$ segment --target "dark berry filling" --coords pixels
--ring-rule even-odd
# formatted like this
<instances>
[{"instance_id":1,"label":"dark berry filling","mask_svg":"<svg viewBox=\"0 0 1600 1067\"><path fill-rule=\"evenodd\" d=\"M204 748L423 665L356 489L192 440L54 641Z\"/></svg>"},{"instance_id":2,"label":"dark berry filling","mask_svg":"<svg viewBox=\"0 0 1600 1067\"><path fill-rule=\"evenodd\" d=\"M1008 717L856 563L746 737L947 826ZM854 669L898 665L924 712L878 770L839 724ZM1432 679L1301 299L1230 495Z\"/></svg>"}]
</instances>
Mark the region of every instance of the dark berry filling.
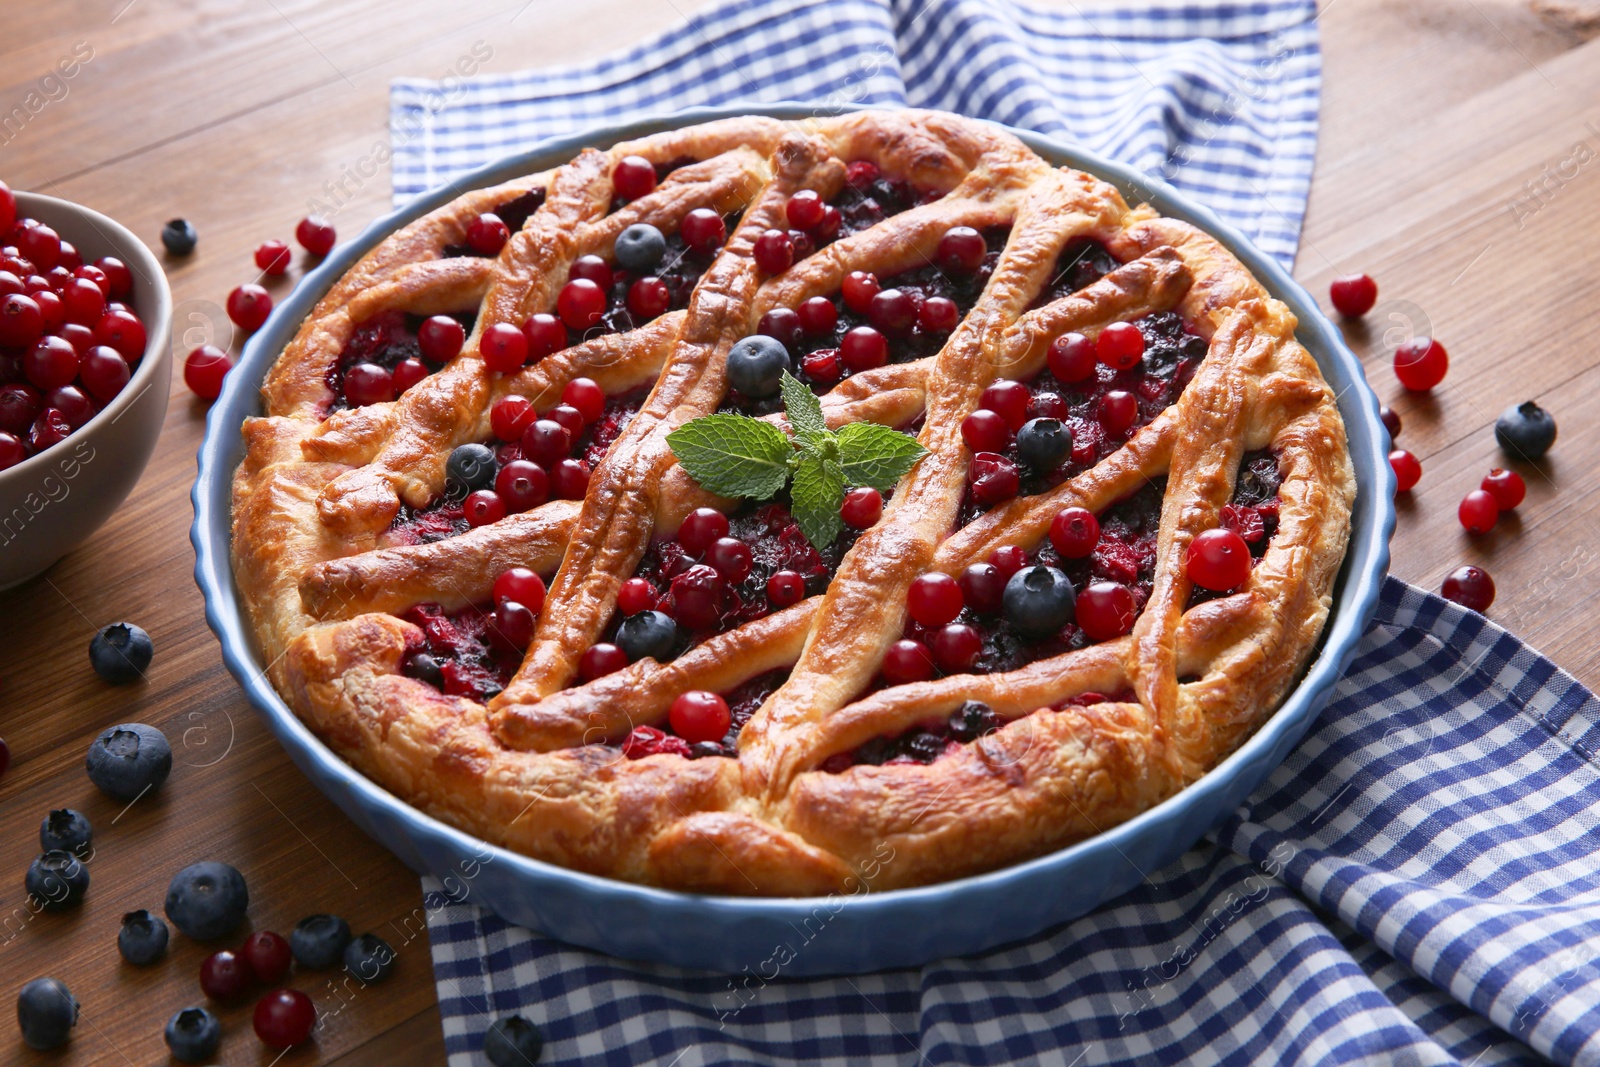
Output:
<instances>
[{"instance_id":1,"label":"dark berry filling","mask_svg":"<svg viewBox=\"0 0 1600 1067\"><path fill-rule=\"evenodd\" d=\"M1278 528L1281 476L1276 456L1267 449L1245 454L1241 459L1232 499L1219 512L1219 525L1235 532L1245 541L1254 560L1261 560ZM1227 594L1205 589L1196 584L1185 607L1191 607Z\"/></svg>"},{"instance_id":2,"label":"dark berry filling","mask_svg":"<svg viewBox=\"0 0 1600 1067\"><path fill-rule=\"evenodd\" d=\"M731 714L731 725L728 733L719 741L689 742L673 733L670 724L664 721L659 727L636 727L622 743L623 752L630 760L661 753L677 754L691 759L709 757L736 757L739 733L760 707L788 678L790 670L783 668L759 675L733 690L722 694Z\"/></svg>"},{"instance_id":3,"label":"dark berry filling","mask_svg":"<svg viewBox=\"0 0 1600 1067\"><path fill-rule=\"evenodd\" d=\"M350 369L360 364L371 364L391 372L405 360L417 360L426 366L430 374L440 369L441 365L428 360L422 354L418 339L419 330L427 317L386 310L357 327L326 375L325 382L334 395L328 409L330 413L354 406L345 393L345 378ZM476 318L476 310L452 313L450 317L460 322L468 335L472 332Z\"/></svg>"},{"instance_id":4,"label":"dark berry filling","mask_svg":"<svg viewBox=\"0 0 1600 1067\"><path fill-rule=\"evenodd\" d=\"M919 204L939 199L942 193L919 193L905 180L883 175L873 163L859 161L848 166L846 183L829 203L840 211L841 221L837 234L831 239L846 237L868 229L890 217Z\"/></svg>"},{"instance_id":5,"label":"dark berry filling","mask_svg":"<svg viewBox=\"0 0 1600 1067\"><path fill-rule=\"evenodd\" d=\"M436 603L425 603L404 611L399 617L423 630L421 640L408 649L402 664L402 674L430 684L446 694L485 702L503 690L521 663L524 651L505 642L494 628L494 614L485 606L472 606L448 612Z\"/></svg>"},{"instance_id":6,"label":"dark berry filling","mask_svg":"<svg viewBox=\"0 0 1600 1067\"><path fill-rule=\"evenodd\" d=\"M696 285L721 248L704 250L687 247L680 234L665 234L666 251L654 274L666 287L668 295L667 312L681 310L687 307ZM608 334L629 331L645 324L651 319L634 315L628 305L629 291L639 276L613 265L611 286L607 291L607 309L597 325L581 330L567 326L568 346ZM725 223L730 232L737 223L739 215L726 216Z\"/></svg>"},{"instance_id":7,"label":"dark berry filling","mask_svg":"<svg viewBox=\"0 0 1600 1067\"><path fill-rule=\"evenodd\" d=\"M527 220L545 201L547 191L543 188L534 188L494 207L491 213L498 217L513 235L520 231ZM443 258L455 258L481 255L467 244L450 244L443 247Z\"/></svg>"},{"instance_id":8,"label":"dark berry filling","mask_svg":"<svg viewBox=\"0 0 1600 1067\"><path fill-rule=\"evenodd\" d=\"M1069 240L1059 257L1051 279L1036 298L1032 307L1037 308L1072 294L1094 283L1121 265L1101 243L1091 238L1080 237Z\"/></svg>"}]
</instances>

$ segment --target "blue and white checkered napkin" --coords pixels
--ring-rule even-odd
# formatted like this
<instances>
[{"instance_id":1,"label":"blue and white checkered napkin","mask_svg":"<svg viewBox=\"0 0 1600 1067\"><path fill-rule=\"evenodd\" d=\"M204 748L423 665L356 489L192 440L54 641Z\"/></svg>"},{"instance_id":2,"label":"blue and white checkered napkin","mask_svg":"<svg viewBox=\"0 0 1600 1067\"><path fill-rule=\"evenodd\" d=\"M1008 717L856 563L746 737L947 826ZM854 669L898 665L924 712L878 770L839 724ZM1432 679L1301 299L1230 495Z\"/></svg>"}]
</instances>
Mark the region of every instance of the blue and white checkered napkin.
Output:
<instances>
[{"instance_id":1,"label":"blue and white checkered napkin","mask_svg":"<svg viewBox=\"0 0 1600 1067\"><path fill-rule=\"evenodd\" d=\"M1600 848L1596 844L1600 705L1574 680L1482 618L1391 579L1373 625L1329 708L1290 760L1210 839L1121 899L1028 945L912 970L843 979L774 981L743 1007L728 978L612 960L506 924L476 907L450 904L437 883L425 881L438 989L452 1067L481 1063L481 1035L492 1018L519 1011L540 1023L548 1040L545 1062L639 1064L950 1064L993 1063L1488 1064L1541 1062L1600 1065ZM1161 176L1210 206L1286 263L1293 258L1313 160L1320 62L1311 0L1274 0L1225 6L1035 10L1001 0L766 0L720 5L638 48L585 67L491 76L467 83L396 82L391 100L397 201L543 138L689 105L790 100L902 103L954 110L1062 136Z\"/></svg>"}]
</instances>

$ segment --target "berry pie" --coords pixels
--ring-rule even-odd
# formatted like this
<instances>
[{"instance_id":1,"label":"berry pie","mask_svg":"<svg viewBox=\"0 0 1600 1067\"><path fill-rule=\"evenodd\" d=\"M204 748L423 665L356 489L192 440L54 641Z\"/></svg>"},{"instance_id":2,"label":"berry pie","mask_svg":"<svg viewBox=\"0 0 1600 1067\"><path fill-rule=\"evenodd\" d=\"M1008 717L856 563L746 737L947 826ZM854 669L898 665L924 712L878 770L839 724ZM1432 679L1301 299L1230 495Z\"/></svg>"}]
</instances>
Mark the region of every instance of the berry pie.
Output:
<instances>
[{"instance_id":1,"label":"berry pie","mask_svg":"<svg viewBox=\"0 0 1600 1067\"><path fill-rule=\"evenodd\" d=\"M1012 864L1098 833L1182 791L1235 749L1278 707L1318 643L1346 546L1355 487L1341 416L1288 311L1211 235L1126 201L1097 177L1047 163L1002 129L938 112L871 111L794 123L758 117L719 121L579 154L561 167L465 194L384 239L324 295L267 375L233 492L233 566L272 681L297 714L344 759L402 799L463 830L553 864L618 879L710 894L797 895L930 884Z\"/></svg>"}]
</instances>

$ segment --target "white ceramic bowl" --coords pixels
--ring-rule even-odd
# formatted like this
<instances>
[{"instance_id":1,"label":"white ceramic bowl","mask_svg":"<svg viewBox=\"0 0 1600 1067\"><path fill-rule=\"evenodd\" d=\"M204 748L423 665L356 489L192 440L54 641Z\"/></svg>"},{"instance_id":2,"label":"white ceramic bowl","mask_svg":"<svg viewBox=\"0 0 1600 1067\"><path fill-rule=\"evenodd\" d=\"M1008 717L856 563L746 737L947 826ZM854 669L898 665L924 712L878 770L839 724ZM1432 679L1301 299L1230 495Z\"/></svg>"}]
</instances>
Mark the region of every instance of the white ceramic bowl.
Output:
<instances>
[{"instance_id":1,"label":"white ceramic bowl","mask_svg":"<svg viewBox=\"0 0 1600 1067\"><path fill-rule=\"evenodd\" d=\"M0 473L0 590L33 578L89 537L119 506L135 485L154 449L166 413L171 373L169 330L172 311L169 286L158 260L134 234L107 216L73 203L44 195L17 192L17 215L39 219L76 247L86 263L108 255L122 260L133 275L133 294L129 302L147 328L147 347L127 386L84 426L60 443Z\"/></svg>"}]
</instances>

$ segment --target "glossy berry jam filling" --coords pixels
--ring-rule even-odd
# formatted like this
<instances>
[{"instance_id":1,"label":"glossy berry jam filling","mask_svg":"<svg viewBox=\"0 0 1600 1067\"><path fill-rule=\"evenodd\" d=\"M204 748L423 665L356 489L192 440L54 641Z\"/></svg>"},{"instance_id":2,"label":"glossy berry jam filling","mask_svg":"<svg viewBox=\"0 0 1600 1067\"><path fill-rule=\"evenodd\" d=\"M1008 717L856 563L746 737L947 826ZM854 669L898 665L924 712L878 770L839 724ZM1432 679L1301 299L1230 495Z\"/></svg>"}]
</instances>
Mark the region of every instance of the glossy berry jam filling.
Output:
<instances>
[{"instance_id":1,"label":"glossy berry jam filling","mask_svg":"<svg viewBox=\"0 0 1600 1067\"><path fill-rule=\"evenodd\" d=\"M1079 237L1068 241L1059 257L1051 279L1035 299L1031 307L1038 308L1079 291L1096 282L1121 265L1103 244L1091 238Z\"/></svg>"},{"instance_id":2,"label":"glossy berry jam filling","mask_svg":"<svg viewBox=\"0 0 1600 1067\"><path fill-rule=\"evenodd\" d=\"M348 371L358 364L373 364L391 372L404 360L418 360L426 366L430 374L438 371L443 366L423 358L418 339L419 330L426 317L391 310L382 312L358 326L327 373L325 382L334 395L328 409L330 413L354 406L345 393L345 378ZM462 324L465 333L470 334L475 324L476 310L454 313L450 316Z\"/></svg>"},{"instance_id":3,"label":"glossy berry jam filling","mask_svg":"<svg viewBox=\"0 0 1600 1067\"><path fill-rule=\"evenodd\" d=\"M546 200L545 188L535 188L512 198L494 207L491 213L497 216L513 235L520 231L527 220ZM443 258L473 257L481 255L467 244L449 244L444 247Z\"/></svg>"},{"instance_id":4,"label":"glossy berry jam filling","mask_svg":"<svg viewBox=\"0 0 1600 1067\"><path fill-rule=\"evenodd\" d=\"M473 606L447 612L434 602L414 606L399 615L422 630L421 640L408 649L402 663L402 673L431 685L447 695L460 696L484 702L503 690L521 663L525 651L508 645L495 631L493 611L487 606Z\"/></svg>"},{"instance_id":5,"label":"glossy berry jam filling","mask_svg":"<svg viewBox=\"0 0 1600 1067\"><path fill-rule=\"evenodd\" d=\"M691 759L710 757L736 757L739 733L760 707L787 679L790 673L789 668L782 668L759 675L733 690L720 694L727 703L731 716L731 725L727 734L719 741L690 742L675 735L669 722L664 721L657 727L643 726L635 728L621 744L624 755L631 760L662 753L676 754Z\"/></svg>"},{"instance_id":6,"label":"glossy berry jam filling","mask_svg":"<svg viewBox=\"0 0 1600 1067\"><path fill-rule=\"evenodd\" d=\"M722 248L703 250L689 248L678 233L665 234L666 251L653 273L665 284L668 294L667 312L681 310L687 307L696 285ZM612 264L612 285L607 291L607 309L598 324L585 330L567 327L568 346L609 334L629 331L654 320L636 316L628 307L629 291L639 276ZM737 225L739 214L725 216L724 222L729 233Z\"/></svg>"},{"instance_id":7,"label":"glossy berry jam filling","mask_svg":"<svg viewBox=\"0 0 1600 1067\"><path fill-rule=\"evenodd\" d=\"M1030 394L1026 418L1050 417L1060 420L1071 434L1071 450L1056 468L1042 471L1033 469L1021 459L1015 439L1000 454L1018 471L1017 495L1031 496L1048 490L1094 466L1123 446L1131 436L1181 397L1209 347L1175 312L1159 312L1134 321L1145 343L1143 358L1132 369L1120 371L1098 362L1092 376L1078 383L1062 383L1048 369L1027 384ZM1137 409L1124 429L1102 401L1111 392L1131 394ZM964 496L956 526L963 527L995 505L978 500L970 484Z\"/></svg>"},{"instance_id":8,"label":"glossy berry jam filling","mask_svg":"<svg viewBox=\"0 0 1600 1067\"><path fill-rule=\"evenodd\" d=\"M1238 533L1248 546L1253 560L1260 561L1278 530L1281 476L1277 457L1267 449L1246 454L1242 457L1230 503L1223 507L1219 515L1219 525ZM1185 607L1191 607L1229 594L1205 589L1196 584Z\"/></svg>"},{"instance_id":9,"label":"glossy berry jam filling","mask_svg":"<svg viewBox=\"0 0 1600 1067\"><path fill-rule=\"evenodd\" d=\"M847 165L847 179L840 192L828 203L840 212L841 222L837 234L818 243L823 244L867 230L881 222L914 206L939 199L942 194L927 192L919 193L908 181L883 174L873 163L857 161Z\"/></svg>"}]
</instances>

